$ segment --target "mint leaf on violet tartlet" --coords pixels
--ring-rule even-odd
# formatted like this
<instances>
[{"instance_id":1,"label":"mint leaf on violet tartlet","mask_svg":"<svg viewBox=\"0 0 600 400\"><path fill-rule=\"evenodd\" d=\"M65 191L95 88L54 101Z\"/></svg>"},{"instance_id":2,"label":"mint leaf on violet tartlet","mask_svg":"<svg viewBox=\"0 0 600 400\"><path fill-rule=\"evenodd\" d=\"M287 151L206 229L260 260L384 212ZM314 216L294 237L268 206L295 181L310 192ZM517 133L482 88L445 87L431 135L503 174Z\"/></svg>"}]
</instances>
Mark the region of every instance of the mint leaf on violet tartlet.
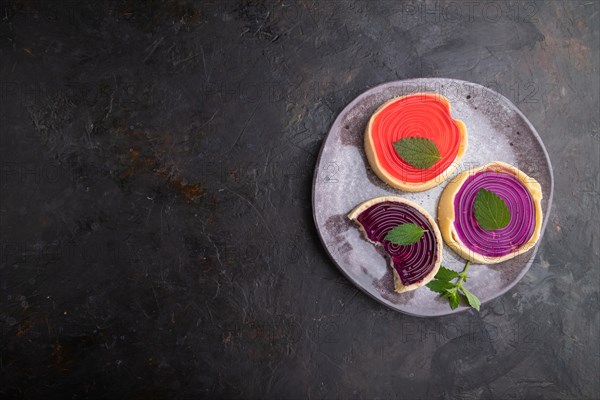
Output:
<instances>
[{"instance_id":1,"label":"mint leaf on violet tartlet","mask_svg":"<svg viewBox=\"0 0 600 400\"><path fill-rule=\"evenodd\" d=\"M384 239L392 243L400 245L410 245L418 242L426 231L420 227L415 224L409 223L405 223L397 226L390 230L386 235Z\"/></svg>"},{"instance_id":2,"label":"mint leaf on violet tartlet","mask_svg":"<svg viewBox=\"0 0 600 400\"><path fill-rule=\"evenodd\" d=\"M474 204L475 217L480 227L485 230L495 230L503 228L509 224L511 216L508 208L505 202L498 195L491 191L481 188L478 192L475 199Z\"/></svg>"}]
</instances>

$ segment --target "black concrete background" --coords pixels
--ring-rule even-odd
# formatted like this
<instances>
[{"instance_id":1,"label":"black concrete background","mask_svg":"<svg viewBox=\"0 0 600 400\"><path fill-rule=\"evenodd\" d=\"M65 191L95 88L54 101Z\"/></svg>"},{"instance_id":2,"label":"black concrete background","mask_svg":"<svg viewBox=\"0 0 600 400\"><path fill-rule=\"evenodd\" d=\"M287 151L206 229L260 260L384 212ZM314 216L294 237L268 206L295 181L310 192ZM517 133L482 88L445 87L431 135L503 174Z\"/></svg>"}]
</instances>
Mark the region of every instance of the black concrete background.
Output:
<instances>
[{"instance_id":1,"label":"black concrete background","mask_svg":"<svg viewBox=\"0 0 600 400\"><path fill-rule=\"evenodd\" d=\"M388 398L435 399L599 398L599 145L599 1L484 2L231 0L227 1L2 1L0 9L1 142L0 389L1 398ZM554 165L556 187L552 214L535 264L514 290L476 311L440 318L418 319L390 311L358 291L333 267L317 237L311 213L311 181L320 144L338 112L362 91L386 81L427 76L457 78L492 87L515 102L541 133Z\"/></svg>"}]
</instances>

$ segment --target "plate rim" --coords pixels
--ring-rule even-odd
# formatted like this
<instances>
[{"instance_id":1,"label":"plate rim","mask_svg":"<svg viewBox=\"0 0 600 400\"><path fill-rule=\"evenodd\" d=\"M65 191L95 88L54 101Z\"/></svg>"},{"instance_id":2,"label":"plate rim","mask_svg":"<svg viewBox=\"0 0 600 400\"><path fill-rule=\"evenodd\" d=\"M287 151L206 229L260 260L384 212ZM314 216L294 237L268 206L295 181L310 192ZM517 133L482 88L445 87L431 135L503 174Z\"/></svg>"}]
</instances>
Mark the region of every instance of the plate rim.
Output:
<instances>
[{"instance_id":1,"label":"plate rim","mask_svg":"<svg viewBox=\"0 0 600 400\"><path fill-rule=\"evenodd\" d=\"M360 93L337 114L322 142L316 161L313 175L311 200L313 219L319 238L330 259L340 272L358 289L380 304L394 311L404 314L422 318L439 317L461 313L472 309L464 305L446 312L423 314L419 314L397 308L382 301L353 279L335 259L324 240L320 227L317 221L315 202L317 177L324 149L333 130L341 125L342 116L346 114L364 97L393 85L400 85L418 81L438 81L442 80L475 85L490 93L494 94L499 101L504 103L518 114L526 124L541 148L549 170L550 184L547 209L543 218L540 237L532 250L531 256L514 280L494 295L481 301L482 305L502 296L517 285L529 270L535 259L544 234L552 207L554 188L554 176L552 164L547 150L541 137L533 125L521 110L510 100L503 95L483 85L473 82L453 78L431 77L424 77L390 81L385 82L372 87Z\"/></svg>"}]
</instances>

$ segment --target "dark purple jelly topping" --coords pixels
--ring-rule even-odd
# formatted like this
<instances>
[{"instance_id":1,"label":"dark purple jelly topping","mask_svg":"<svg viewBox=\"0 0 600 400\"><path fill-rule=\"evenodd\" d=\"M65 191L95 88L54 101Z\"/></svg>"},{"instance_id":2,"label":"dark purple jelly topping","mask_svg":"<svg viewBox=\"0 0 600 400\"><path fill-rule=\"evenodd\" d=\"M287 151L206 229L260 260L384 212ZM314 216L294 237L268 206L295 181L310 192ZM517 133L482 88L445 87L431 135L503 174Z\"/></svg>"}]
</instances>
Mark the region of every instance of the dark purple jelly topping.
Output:
<instances>
[{"instance_id":1,"label":"dark purple jelly topping","mask_svg":"<svg viewBox=\"0 0 600 400\"><path fill-rule=\"evenodd\" d=\"M532 237L535 228L536 220L535 206L531 195L522 183L513 175L506 172L499 172L491 170L486 170L475 174L467 179L456 194L454 201L455 218L454 227L462 243L475 252L490 257L500 257L516 251ZM492 191L505 201L511 216L509 224L501 229L487 231L480 227L475 217L473 205L478 192L482 188Z\"/></svg>"},{"instance_id":2,"label":"dark purple jelly topping","mask_svg":"<svg viewBox=\"0 0 600 400\"><path fill-rule=\"evenodd\" d=\"M371 241L381 244L393 261L393 265L404 285L408 285L419 282L434 268L437 257L437 241L432 227L427 218L414 208L406 204L387 201L373 205L361 213L357 218ZM410 245L399 245L383 240L388 232L396 226L405 223L414 223L426 231L417 243Z\"/></svg>"}]
</instances>

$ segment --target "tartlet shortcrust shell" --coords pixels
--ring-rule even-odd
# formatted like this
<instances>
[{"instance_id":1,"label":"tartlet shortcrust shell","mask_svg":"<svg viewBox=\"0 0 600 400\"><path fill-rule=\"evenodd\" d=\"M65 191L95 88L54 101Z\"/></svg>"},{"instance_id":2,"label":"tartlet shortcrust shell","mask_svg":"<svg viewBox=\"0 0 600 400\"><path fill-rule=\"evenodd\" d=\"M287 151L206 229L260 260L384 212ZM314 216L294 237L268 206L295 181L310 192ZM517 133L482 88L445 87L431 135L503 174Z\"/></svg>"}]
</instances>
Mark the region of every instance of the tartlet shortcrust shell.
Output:
<instances>
[{"instance_id":1,"label":"tartlet shortcrust shell","mask_svg":"<svg viewBox=\"0 0 600 400\"><path fill-rule=\"evenodd\" d=\"M494 161L483 166L463 172L451 180L444 189L439 200L438 207L438 221L440 230L446 244L460 256L463 258L479 264L493 264L502 262L510 259L531 249L537 242L540 236L542 221L542 215L541 200L543 196L540 184L535 179L530 177L519 169L509 164L498 161ZM495 171L509 173L519 180L525 187L532 197L535 209L535 224L534 231L531 237L528 241L513 252L500 257L492 257L483 255L468 248L460 239L454 227L455 214L454 205L454 200L457 193L467 179L471 176L479 172L490 169Z\"/></svg>"},{"instance_id":2,"label":"tartlet shortcrust shell","mask_svg":"<svg viewBox=\"0 0 600 400\"><path fill-rule=\"evenodd\" d=\"M450 177L453 172L462 158L467 149L467 140L468 136L466 126L461 120L453 119L460 131L460 142L459 149L455 158L451 164L443 171L431 180L417 183L404 181L393 176L382 167L375 152L374 143L372 137L372 124L379 113L390 104L408 96L429 95L434 95L447 105L448 111L451 116L451 106L449 100L440 94L425 92L396 97L386 102L377 109L370 119L365 129L364 144L367 159L372 169L378 177L392 187L409 192L418 192L427 190L440 184Z\"/></svg>"},{"instance_id":3,"label":"tartlet shortcrust shell","mask_svg":"<svg viewBox=\"0 0 600 400\"><path fill-rule=\"evenodd\" d=\"M375 204L387 201L406 204L414 208L422 214L428 221L432 227L436 241L437 249L437 255L433 269L421 281L408 285L404 285L393 265L391 257L387 256L389 265L393 271L394 281L394 288L396 292L401 293L414 290L425 285L433 279L437 273L441 264L443 245L442 237L439 229L434 219L430 216L428 212L419 205L409 200L396 196L382 196L370 199L358 205L348 214L348 218L356 223L359 227L362 233L367 240L377 246L381 246L381 244L371 241L368 237L362 225L357 218L363 211Z\"/></svg>"}]
</instances>

